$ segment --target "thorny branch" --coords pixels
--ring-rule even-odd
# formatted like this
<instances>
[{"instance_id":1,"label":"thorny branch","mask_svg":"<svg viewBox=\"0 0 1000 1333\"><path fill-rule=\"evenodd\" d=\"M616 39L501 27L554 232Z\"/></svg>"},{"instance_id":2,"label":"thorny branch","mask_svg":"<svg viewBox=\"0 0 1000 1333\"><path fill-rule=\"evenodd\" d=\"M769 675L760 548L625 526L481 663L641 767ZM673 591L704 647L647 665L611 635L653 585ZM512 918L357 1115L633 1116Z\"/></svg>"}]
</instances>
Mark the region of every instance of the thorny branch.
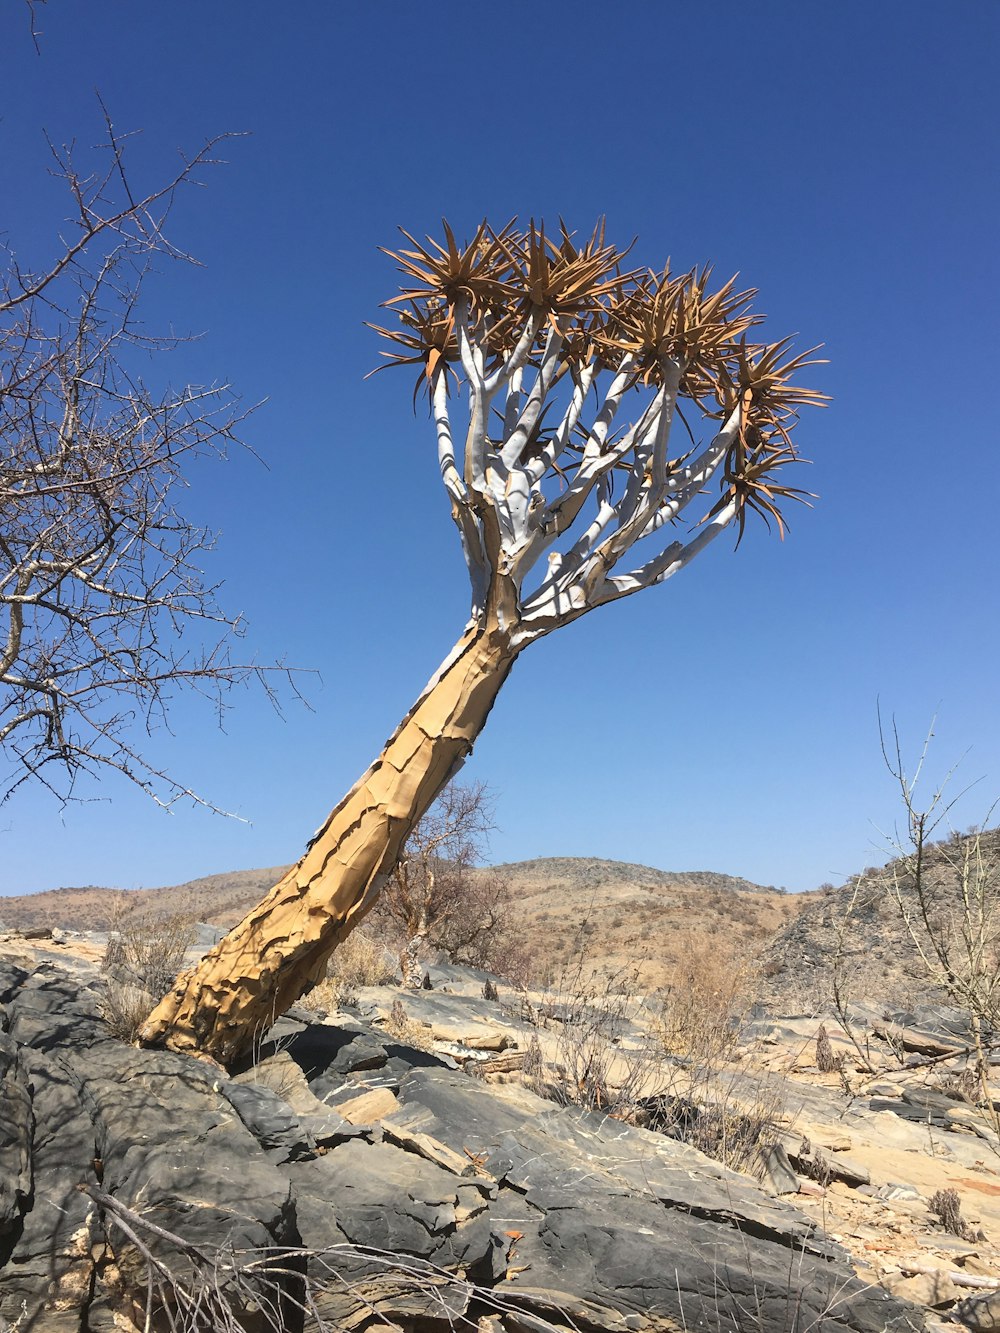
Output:
<instances>
[{"instance_id":1,"label":"thorny branch","mask_svg":"<svg viewBox=\"0 0 1000 1333\"><path fill-rule=\"evenodd\" d=\"M257 681L274 701L270 668L234 659L230 643L243 632L242 620L222 612L198 565L214 534L189 522L176 506L187 468L199 456L224 456L246 414L226 384L155 390L143 379L143 362L181 340L152 338L137 320L143 282L156 258L187 259L163 231L175 195L212 163L216 139L180 167L166 184L145 192L133 190L126 166L125 142L105 116L106 141L84 169L75 150L52 147L55 175L69 194L73 215L55 256L37 268L25 266L11 246L3 248L0 278L0 746L13 767L0 784L3 800L28 778L38 779L62 800L71 799L80 776L113 768L167 807L184 796L206 805L191 789L145 759L133 738L137 721L149 733L164 722L168 702L178 687L193 689L209 698L221 715L230 686ZM215 631L208 644L191 641L198 624Z\"/></svg>"}]
</instances>

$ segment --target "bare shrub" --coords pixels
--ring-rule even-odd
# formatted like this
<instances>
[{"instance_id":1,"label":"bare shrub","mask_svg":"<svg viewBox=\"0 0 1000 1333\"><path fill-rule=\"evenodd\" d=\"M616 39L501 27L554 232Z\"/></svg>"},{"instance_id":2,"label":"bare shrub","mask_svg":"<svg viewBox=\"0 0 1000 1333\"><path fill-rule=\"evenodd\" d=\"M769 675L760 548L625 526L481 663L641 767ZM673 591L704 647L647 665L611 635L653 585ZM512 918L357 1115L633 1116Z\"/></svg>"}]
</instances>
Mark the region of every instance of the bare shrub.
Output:
<instances>
[{"instance_id":1,"label":"bare shrub","mask_svg":"<svg viewBox=\"0 0 1000 1333\"><path fill-rule=\"evenodd\" d=\"M557 1052L554 1072L566 1101L627 1119L656 1076L654 1049L647 1042L634 1047L623 1047L623 1039L630 1026L630 1012L634 1005L629 992L594 981L571 991L565 991L542 1012L558 1024Z\"/></svg>"},{"instance_id":2,"label":"bare shrub","mask_svg":"<svg viewBox=\"0 0 1000 1333\"><path fill-rule=\"evenodd\" d=\"M412 990L420 987L425 976L420 959L426 948L442 950L452 962L487 970L519 984L527 981L528 961L506 876L480 865L493 824L492 799L484 783L463 786L455 782L446 788L408 837L399 860L374 909L374 916L395 938L405 985Z\"/></svg>"},{"instance_id":3,"label":"bare shrub","mask_svg":"<svg viewBox=\"0 0 1000 1333\"><path fill-rule=\"evenodd\" d=\"M388 984L396 979L396 970L383 944L372 934L361 929L353 932L338 949L331 960L329 971L347 987L352 988Z\"/></svg>"},{"instance_id":4,"label":"bare shrub","mask_svg":"<svg viewBox=\"0 0 1000 1333\"><path fill-rule=\"evenodd\" d=\"M125 899L120 899L113 911L112 928L101 966L105 979L101 1010L113 1033L126 1041L134 1041L140 1028L157 1002L168 991L185 961L185 955L194 942L194 919L184 914L158 914L134 910Z\"/></svg>"},{"instance_id":5,"label":"bare shrub","mask_svg":"<svg viewBox=\"0 0 1000 1333\"><path fill-rule=\"evenodd\" d=\"M706 1065L699 1068L688 1084L688 1093L669 1091L645 1102L641 1122L648 1127L695 1148L733 1170L760 1176L765 1149L773 1143L777 1127L783 1119L784 1100L778 1088L743 1078L745 1069L711 1069ZM677 1085L684 1086L683 1080L677 1079Z\"/></svg>"},{"instance_id":6,"label":"bare shrub","mask_svg":"<svg viewBox=\"0 0 1000 1333\"><path fill-rule=\"evenodd\" d=\"M732 1053L739 1041L741 1026L752 1004L759 973L758 967L734 946L727 947L715 941L709 943L690 933L679 941L678 953L682 961L676 965L669 983L662 991L662 1008L659 1020L659 1039L667 1054L684 1056L709 1053L713 1059L723 1058Z\"/></svg>"},{"instance_id":7,"label":"bare shrub","mask_svg":"<svg viewBox=\"0 0 1000 1333\"><path fill-rule=\"evenodd\" d=\"M941 1091L960 1100L971 1104L975 1104L981 1092L980 1079L974 1066L970 1064L960 1070L947 1071L940 1084Z\"/></svg>"},{"instance_id":8,"label":"bare shrub","mask_svg":"<svg viewBox=\"0 0 1000 1333\"><path fill-rule=\"evenodd\" d=\"M763 1148L772 1141L783 1112L783 1096L778 1086L759 1078L752 1068L751 1053L743 1044L743 1032L761 980L760 966L735 942L727 945L690 935L679 943L681 960L662 994L662 1007L656 1031L673 1073L666 1091L649 1104L649 1126L691 1145L734 1170L760 1172Z\"/></svg>"},{"instance_id":9,"label":"bare shrub","mask_svg":"<svg viewBox=\"0 0 1000 1333\"><path fill-rule=\"evenodd\" d=\"M884 763L898 791L904 827L886 840L895 857L883 868L868 868L856 882L848 914L862 901L890 906L898 918L905 942L918 960L922 987L930 986L966 1014L980 1104L994 1132L1000 1131L1000 1118L989 1089L990 1057L1000 1035L1000 830L986 828L1000 805L994 802L982 826L972 827L965 836L953 831L939 841L932 840L959 797L947 793L951 773L922 801L917 796L933 733L933 721L912 773L906 768L895 720L887 728L879 714L879 732ZM838 993L838 1015L844 1008Z\"/></svg>"},{"instance_id":10,"label":"bare shrub","mask_svg":"<svg viewBox=\"0 0 1000 1333\"><path fill-rule=\"evenodd\" d=\"M588 933L580 930L572 957L552 995L540 1006L539 1018L555 1037L555 1056L546 1063L540 1047L525 1060L525 1075L536 1091L655 1130L684 1141L736 1170L759 1170L760 1152L782 1118L783 1098L779 1088L752 1076L748 1053L740 1047L741 1026L752 1001L754 968L731 953L709 948L694 938L685 943L686 960L665 994L662 1014L653 1018L638 997L637 972L626 969L606 978L595 977L587 967L584 945Z\"/></svg>"},{"instance_id":11,"label":"bare shrub","mask_svg":"<svg viewBox=\"0 0 1000 1333\"><path fill-rule=\"evenodd\" d=\"M174 696L183 690L198 691L224 713L232 686L259 683L270 697L272 669L232 657L232 645L243 633L242 617L226 615L216 603L217 587L201 575L202 558L215 539L176 508L197 459L226 456L246 415L228 388L220 385L153 392L136 371L143 358L184 347L185 338L155 336L140 317L143 283L158 260L187 258L163 233L178 195L201 184L214 159L217 140L207 144L144 198L130 178L131 135L120 135L105 115L105 144L93 151L51 145L51 174L62 184L72 217L64 237L37 269L25 268L5 235L0 243L0 602L5 642L0 654L0 752L8 769L0 774L0 797L7 799L23 782L38 782L63 802L77 799L81 777L114 772L134 782L161 805L205 800L142 754L135 736L161 726Z\"/></svg>"}]
</instances>

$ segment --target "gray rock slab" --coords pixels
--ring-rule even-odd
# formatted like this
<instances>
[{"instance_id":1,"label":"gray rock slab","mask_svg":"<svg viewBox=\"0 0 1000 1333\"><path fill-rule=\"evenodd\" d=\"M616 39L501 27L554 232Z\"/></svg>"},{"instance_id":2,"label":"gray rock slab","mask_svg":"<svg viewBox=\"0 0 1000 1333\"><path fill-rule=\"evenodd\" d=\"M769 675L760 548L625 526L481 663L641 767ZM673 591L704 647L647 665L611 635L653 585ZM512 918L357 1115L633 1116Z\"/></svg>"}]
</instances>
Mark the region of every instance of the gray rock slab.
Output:
<instances>
[{"instance_id":1,"label":"gray rock slab","mask_svg":"<svg viewBox=\"0 0 1000 1333\"><path fill-rule=\"evenodd\" d=\"M489 1246L489 1205L496 1188L457 1177L416 1154L385 1144L370 1144L355 1140L316 1160L291 1166L288 1171L300 1200L304 1194L331 1201L337 1226L354 1245L409 1255L445 1264L473 1265L483 1258ZM483 1225L470 1225L479 1217Z\"/></svg>"},{"instance_id":2,"label":"gray rock slab","mask_svg":"<svg viewBox=\"0 0 1000 1333\"><path fill-rule=\"evenodd\" d=\"M6 1009L11 1039L19 1040L32 1094L32 1196L0 1275L0 1313L11 1321L23 1302L41 1318L63 1318L70 1308L80 1328L80 1309L92 1295L94 1243L105 1233L96 1206L80 1186L100 1188L142 1217L196 1245L231 1244L244 1251L296 1240L289 1182L273 1165L219 1090L215 1070L195 1060L167 1052L135 1050L110 1037L100 1017L98 993L40 970L9 998ZM187 1256L149 1232L148 1245L183 1274ZM110 1233L122 1246L122 1236L109 1221Z\"/></svg>"},{"instance_id":3,"label":"gray rock slab","mask_svg":"<svg viewBox=\"0 0 1000 1333\"><path fill-rule=\"evenodd\" d=\"M455 1034L481 1035L487 1032L506 1032L516 1039L519 1034L529 1034L532 1029L528 1025L506 1013L497 1002L484 1000L478 990L475 994L453 994L443 990L409 991L396 987L368 987L359 992L359 1006L368 1019L386 1018L390 1012L395 1001L401 1001L409 1017L416 1022L427 1024L450 1038Z\"/></svg>"},{"instance_id":4,"label":"gray rock slab","mask_svg":"<svg viewBox=\"0 0 1000 1333\"><path fill-rule=\"evenodd\" d=\"M14 1325L23 1308L28 1314L19 1327L67 1327L72 1316L79 1328L79 1307L89 1291L93 1276L92 1244L99 1232L93 1203L77 1186L98 1183L95 1171L96 1144L93 1123L81 1104L76 1082L60 1061L46 1054L22 1049L21 1054L32 1091L33 1136L31 1145L33 1184L30 1207L25 1210L18 1226L0 1252L0 1316Z\"/></svg>"},{"instance_id":5,"label":"gray rock slab","mask_svg":"<svg viewBox=\"0 0 1000 1333\"><path fill-rule=\"evenodd\" d=\"M799 1281L808 1288L809 1321L819 1328L839 1326L844 1315L827 1315L826 1306L837 1290L851 1299L851 1326L874 1330L918 1326L898 1304L872 1295L854 1277L845 1252L816 1235L814 1225L798 1211L764 1195L752 1182L709 1161L694 1150L597 1115L555 1107L535 1113L511 1106L460 1076L417 1071L401 1086L402 1111L391 1118L416 1131L428 1132L454 1150L473 1155L502 1187L494 1212L502 1213L513 1190L532 1211L523 1211L517 1247L519 1262L530 1266L532 1285L573 1294L574 1299L650 1320L673 1319L691 1326L715 1308L716 1315L735 1318L749 1300L759 1297L777 1319L788 1317L790 1254ZM543 1301L531 1307L541 1317L547 1307Z\"/></svg>"},{"instance_id":6,"label":"gray rock slab","mask_svg":"<svg viewBox=\"0 0 1000 1333\"><path fill-rule=\"evenodd\" d=\"M767 1151L765 1157L765 1166L768 1178L776 1194L781 1195L797 1194L799 1186L798 1178L787 1153L781 1143L775 1143Z\"/></svg>"},{"instance_id":7,"label":"gray rock slab","mask_svg":"<svg viewBox=\"0 0 1000 1333\"><path fill-rule=\"evenodd\" d=\"M273 1155L273 1160L278 1164L313 1156L318 1144L301 1120L275 1092L266 1087L234 1083L229 1081L220 1084L219 1090L236 1112L242 1122L260 1146Z\"/></svg>"},{"instance_id":8,"label":"gray rock slab","mask_svg":"<svg viewBox=\"0 0 1000 1333\"><path fill-rule=\"evenodd\" d=\"M341 1088L346 1078L356 1072L378 1070L385 1066L388 1056L385 1046L364 1027L337 1027L317 1024L306 1027L303 1031L292 1036L285 1047L288 1053L301 1067L313 1092L321 1100Z\"/></svg>"},{"instance_id":9,"label":"gray rock slab","mask_svg":"<svg viewBox=\"0 0 1000 1333\"><path fill-rule=\"evenodd\" d=\"M20 1222L32 1190L31 1144L33 1139L34 1123L28 1078L17 1044L6 1034L0 1032L0 1237L10 1232Z\"/></svg>"},{"instance_id":10,"label":"gray rock slab","mask_svg":"<svg viewBox=\"0 0 1000 1333\"><path fill-rule=\"evenodd\" d=\"M26 1300L40 1321L31 1333L49 1333L45 1319L109 1330L114 1326L114 1293L93 1266L93 1242L115 1232L110 1201L104 1217L79 1187L100 1183L108 1198L212 1253L228 1245L250 1253L303 1242L317 1301L332 1327L359 1328L378 1319L440 1333L461 1315L471 1323L500 1308L511 1333L539 1330L541 1320L590 1333L676 1333L677 1328L744 1326L748 1309L761 1333L802 1326L820 1333L900 1333L921 1323L907 1306L858 1283L838 1246L826 1242L802 1214L685 1146L601 1116L554 1106L521 1089L510 1098L352 1019L336 1026L287 1017L258 1046L269 1075L294 1074L298 1110L248 1069L235 1084L209 1065L171 1052L135 1050L111 1038L100 1016L98 991L47 967L30 975L0 967L8 1055L22 1062L31 1099L31 1193L15 1195L0 1274L0 1312L11 1321ZM379 1078L399 1088L400 1105L385 1124L396 1138L349 1126L315 1099L356 1093ZM150 1237L150 1246L184 1273L185 1255ZM6 1132L11 1144L23 1137L23 1115L15 1109ZM428 1154L424 1132L445 1147ZM463 1169L448 1169L448 1148Z\"/></svg>"},{"instance_id":11,"label":"gray rock slab","mask_svg":"<svg viewBox=\"0 0 1000 1333\"><path fill-rule=\"evenodd\" d=\"M164 1051L139 1051L109 1040L81 1054L64 1057L81 1082L83 1096L96 1123L106 1189L122 1202L195 1243L231 1243L241 1249L261 1248L292 1237L289 1222L290 1198L287 1178L265 1158L260 1146L221 1091L215 1071L195 1059Z\"/></svg>"}]
</instances>

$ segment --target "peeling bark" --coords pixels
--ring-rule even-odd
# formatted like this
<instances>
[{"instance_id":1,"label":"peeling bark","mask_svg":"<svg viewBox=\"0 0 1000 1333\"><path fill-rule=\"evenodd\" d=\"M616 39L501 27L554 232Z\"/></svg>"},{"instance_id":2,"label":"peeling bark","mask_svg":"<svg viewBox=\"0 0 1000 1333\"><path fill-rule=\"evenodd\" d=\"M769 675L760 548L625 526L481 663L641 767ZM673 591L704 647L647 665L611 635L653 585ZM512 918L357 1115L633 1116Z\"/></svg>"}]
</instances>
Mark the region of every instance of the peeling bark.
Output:
<instances>
[{"instance_id":1,"label":"peeling bark","mask_svg":"<svg viewBox=\"0 0 1000 1333\"><path fill-rule=\"evenodd\" d=\"M420 951L424 943L424 934L417 934L409 941L400 958L402 974L402 983L405 988L413 990L421 989L423 978L423 970L420 958Z\"/></svg>"},{"instance_id":2,"label":"peeling bark","mask_svg":"<svg viewBox=\"0 0 1000 1333\"><path fill-rule=\"evenodd\" d=\"M300 860L255 908L192 969L183 973L149 1018L140 1036L143 1044L198 1051L228 1064L320 977L334 948L362 919L373 904L410 831L469 755L519 651L513 640L511 619L492 607L480 624L468 629L386 745L381 755L332 812Z\"/></svg>"}]
</instances>

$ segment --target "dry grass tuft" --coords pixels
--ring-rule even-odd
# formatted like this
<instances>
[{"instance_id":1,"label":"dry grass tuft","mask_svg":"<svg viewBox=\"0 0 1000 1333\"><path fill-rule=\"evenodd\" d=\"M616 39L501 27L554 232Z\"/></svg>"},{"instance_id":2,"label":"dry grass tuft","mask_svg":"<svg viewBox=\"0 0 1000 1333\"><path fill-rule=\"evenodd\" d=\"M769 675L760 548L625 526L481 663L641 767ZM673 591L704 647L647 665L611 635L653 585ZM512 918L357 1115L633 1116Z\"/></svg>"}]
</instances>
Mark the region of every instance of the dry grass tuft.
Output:
<instances>
[{"instance_id":1,"label":"dry grass tuft","mask_svg":"<svg viewBox=\"0 0 1000 1333\"><path fill-rule=\"evenodd\" d=\"M661 998L661 1010L651 1023L638 998L636 973L595 980L580 953L575 969L539 1008L539 1019L555 1036L555 1055L546 1062L537 1041L525 1063L525 1079L537 1092L661 1132L691 1145L736 1170L760 1172L761 1152L773 1139L784 1109L780 1092L754 1077L749 1052L741 1044L742 1030L753 1002L756 968L737 954L693 937Z\"/></svg>"},{"instance_id":2,"label":"dry grass tuft","mask_svg":"<svg viewBox=\"0 0 1000 1333\"><path fill-rule=\"evenodd\" d=\"M190 916L176 913L163 915L137 910L126 900L119 900L112 922L112 928L101 966L105 978L101 1009L111 1031L124 1041L134 1042L140 1029L159 1000L167 993L184 963L186 953L193 943L195 921Z\"/></svg>"},{"instance_id":3,"label":"dry grass tuft","mask_svg":"<svg viewBox=\"0 0 1000 1333\"><path fill-rule=\"evenodd\" d=\"M356 1001L357 991L360 987L390 984L398 979L395 964L380 941L363 926L352 932L336 949L329 961L326 977L299 1001L308 1010L333 1012Z\"/></svg>"},{"instance_id":4,"label":"dry grass tuft","mask_svg":"<svg viewBox=\"0 0 1000 1333\"><path fill-rule=\"evenodd\" d=\"M410 1018L401 1000L397 998L393 1002L389 1016L384 1025L385 1032L399 1043L428 1051L433 1048L433 1036L430 1028L414 1021Z\"/></svg>"}]
</instances>

